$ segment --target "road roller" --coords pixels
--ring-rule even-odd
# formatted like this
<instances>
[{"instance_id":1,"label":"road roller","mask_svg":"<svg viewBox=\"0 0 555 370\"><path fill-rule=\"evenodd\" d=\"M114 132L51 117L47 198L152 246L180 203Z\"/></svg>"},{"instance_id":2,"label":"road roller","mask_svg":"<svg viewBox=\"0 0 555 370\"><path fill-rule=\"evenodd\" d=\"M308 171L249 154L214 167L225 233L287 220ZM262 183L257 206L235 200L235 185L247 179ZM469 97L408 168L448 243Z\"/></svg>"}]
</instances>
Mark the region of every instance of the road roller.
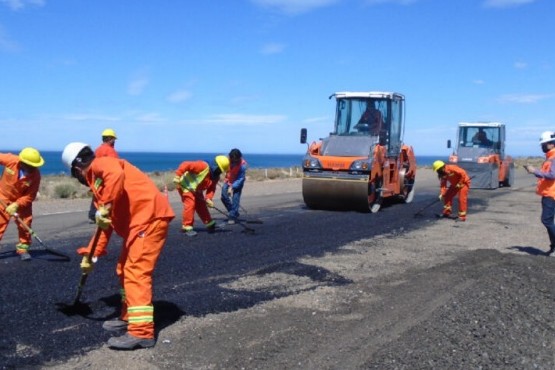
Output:
<instances>
[{"instance_id":1,"label":"road roller","mask_svg":"<svg viewBox=\"0 0 555 370\"><path fill-rule=\"evenodd\" d=\"M413 148L403 143L404 123L404 107L405 97L401 93L372 91L370 92L339 92L332 94L329 98L335 98L336 106L335 120L333 131L326 137L308 144L306 127L301 129L300 142L307 145L307 151L303 159L302 195L307 207L313 209L333 209L352 210L377 213L386 200L396 200L402 203L410 203L414 198L416 171L416 161Z\"/></svg>"}]
</instances>

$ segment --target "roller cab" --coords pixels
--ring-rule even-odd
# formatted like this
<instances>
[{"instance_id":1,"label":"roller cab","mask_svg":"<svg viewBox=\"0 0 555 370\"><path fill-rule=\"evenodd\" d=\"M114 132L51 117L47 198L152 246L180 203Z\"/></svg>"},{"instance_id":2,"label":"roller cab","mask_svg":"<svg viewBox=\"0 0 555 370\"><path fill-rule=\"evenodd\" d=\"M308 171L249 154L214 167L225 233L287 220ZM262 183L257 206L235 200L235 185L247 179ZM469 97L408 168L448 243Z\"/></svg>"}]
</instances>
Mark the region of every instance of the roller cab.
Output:
<instances>
[{"instance_id":1,"label":"roller cab","mask_svg":"<svg viewBox=\"0 0 555 370\"><path fill-rule=\"evenodd\" d=\"M512 157L505 154L505 124L497 122L462 122L458 124L457 145L454 152L449 156L449 163L455 164L464 169L472 179L471 184L471 188L485 189L495 189L501 186L509 187L513 185L514 179L514 163ZM451 148L450 140L447 147Z\"/></svg>"},{"instance_id":2,"label":"roller cab","mask_svg":"<svg viewBox=\"0 0 555 370\"><path fill-rule=\"evenodd\" d=\"M397 198L407 203L413 200L416 169L416 162L412 147L404 144L402 138L404 127L404 96L398 93L386 92L339 92L329 96L336 101L335 123L328 137L307 143L307 129L301 129L301 143L307 145L307 151L302 163L303 173L302 188L303 198L307 207L315 209L338 209L377 212L386 198Z\"/></svg>"}]
</instances>

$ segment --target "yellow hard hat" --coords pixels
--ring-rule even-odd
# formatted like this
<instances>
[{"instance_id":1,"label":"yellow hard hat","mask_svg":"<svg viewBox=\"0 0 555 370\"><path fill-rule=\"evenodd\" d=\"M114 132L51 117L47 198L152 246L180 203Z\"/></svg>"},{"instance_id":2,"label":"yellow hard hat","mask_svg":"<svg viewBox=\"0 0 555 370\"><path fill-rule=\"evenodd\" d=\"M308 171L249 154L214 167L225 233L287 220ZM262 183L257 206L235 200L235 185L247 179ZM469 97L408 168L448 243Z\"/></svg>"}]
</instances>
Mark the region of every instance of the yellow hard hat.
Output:
<instances>
[{"instance_id":1,"label":"yellow hard hat","mask_svg":"<svg viewBox=\"0 0 555 370\"><path fill-rule=\"evenodd\" d=\"M37 149L31 147L27 147L23 149L20 151L19 156L20 161L30 166L35 167L40 167L44 164L44 160Z\"/></svg>"},{"instance_id":2,"label":"yellow hard hat","mask_svg":"<svg viewBox=\"0 0 555 370\"><path fill-rule=\"evenodd\" d=\"M445 164L444 162L440 160L435 160L432 165L432 169L436 172L444 166L445 166Z\"/></svg>"},{"instance_id":3,"label":"yellow hard hat","mask_svg":"<svg viewBox=\"0 0 555 370\"><path fill-rule=\"evenodd\" d=\"M114 130L110 128L108 128L103 131L101 136L105 137L106 136L110 137L114 137L116 140L117 138L116 134Z\"/></svg>"},{"instance_id":4,"label":"yellow hard hat","mask_svg":"<svg viewBox=\"0 0 555 370\"><path fill-rule=\"evenodd\" d=\"M219 155L215 157L215 161L222 172L227 172L229 168L230 164L229 159L227 156L223 155Z\"/></svg>"}]
</instances>

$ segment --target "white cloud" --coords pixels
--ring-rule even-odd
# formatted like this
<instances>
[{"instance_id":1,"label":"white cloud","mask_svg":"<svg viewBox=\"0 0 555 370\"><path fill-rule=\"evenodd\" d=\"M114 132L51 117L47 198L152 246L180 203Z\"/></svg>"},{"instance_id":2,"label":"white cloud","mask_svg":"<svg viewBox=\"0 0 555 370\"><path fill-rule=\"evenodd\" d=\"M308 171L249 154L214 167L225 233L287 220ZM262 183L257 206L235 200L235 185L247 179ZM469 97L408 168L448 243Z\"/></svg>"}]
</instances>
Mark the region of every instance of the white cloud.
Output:
<instances>
[{"instance_id":1,"label":"white cloud","mask_svg":"<svg viewBox=\"0 0 555 370\"><path fill-rule=\"evenodd\" d=\"M473 80L473 83L477 85L481 85L485 83L485 81L480 79L475 79L477 80Z\"/></svg>"},{"instance_id":2,"label":"white cloud","mask_svg":"<svg viewBox=\"0 0 555 370\"><path fill-rule=\"evenodd\" d=\"M214 115L204 120L205 122L209 123L213 123L229 125L238 125L253 126L258 125L273 124L283 122L287 117L283 115L258 115L236 114L217 114L219 115Z\"/></svg>"},{"instance_id":3,"label":"white cloud","mask_svg":"<svg viewBox=\"0 0 555 370\"><path fill-rule=\"evenodd\" d=\"M504 103L531 104L536 103L540 101L552 98L553 94L508 94L502 96L498 99L499 102Z\"/></svg>"},{"instance_id":4,"label":"white cloud","mask_svg":"<svg viewBox=\"0 0 555 370\"><path fill-rule=\"evenodd\" d=\"M272 8L284 13L291 15L295 15L308 12L318 8L325 7L341 0L251 0L254 4L259 5L265 7Z\"/></svg>"},{"instance_id":5,"label":"white cloud","mask_svg":"<svg viewBox=\"0 0 555 370\"><path fill-rule=\"evenodd\" d=\"M276 43L269 43L265 45L261 48L261 53L266 55L277 54L281 53L285 49L285 45L284 44Z\"/></svg>"},{"instance_id":6,"label":"white cloud","mask_svg":"<svg viewBox=\"0 0 555 370\"><path fill-rule=\"evenodd\" d=\"M22 9L28 6L32 6L41 7L45 5L45 0L0 0L0 3L4 4L12 10L17 11Z\"/></svg>"},{"instance_id":7,"label":"white cloud","mask_svg":"<svg viewBox=\"0 0 555 370\"><path fill-rule=\"evenodd\" d=\"M176 103L180 103L188 100L192 97L192 93L190 91L184 90L178 90L169 95L167 99L169 102Z\"/></svg>"},{"instance_id":8,"label":"white cloud","mask_svg":"<svg viewBox=\"0 0 555 370\"><path fill-rule=\"evenodd\" d=\"M128 94L133 95L138 95L142 94L142 93L148 84L149 82L147 77L143 76L139 77L137 77L130 82L127 89Z\"/></svg>"},{"instance_id":9,"label":"white cloud","mask_svg":"<svg viewBox=\"0 0 555 370\"><path fill-rule=\"evenodd\" d=\"M515 7L535 2L537 0L485 0L483 4L485 7L494 8L502 8Z\"/></svg>"},{"instance_id":10,"label":"white cloud","mask_svg":"<svg viewBox=\"0 0 555 370\"><path fill-rule=\"evenodd\" d=\"M515 68L518 69L526 69L528 66L528 64L524 62L515 62L514 65Z\"/></svg>"}]
</instances>

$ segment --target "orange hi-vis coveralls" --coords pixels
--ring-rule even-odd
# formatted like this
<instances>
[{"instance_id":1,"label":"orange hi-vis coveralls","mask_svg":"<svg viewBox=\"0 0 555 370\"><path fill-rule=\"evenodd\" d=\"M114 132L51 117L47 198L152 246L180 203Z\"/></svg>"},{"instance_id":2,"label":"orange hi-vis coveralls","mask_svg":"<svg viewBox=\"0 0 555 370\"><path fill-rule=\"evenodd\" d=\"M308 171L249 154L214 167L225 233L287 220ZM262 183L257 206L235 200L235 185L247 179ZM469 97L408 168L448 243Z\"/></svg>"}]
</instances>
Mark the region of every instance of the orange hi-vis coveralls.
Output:
<instances>
[{"instance_id":1,"label":"orange hi-vis coveralls","mask_svg":"<svg viewBox=\"0 0 555 370\"><path fill-rule=\"evenodd\" d=\"M440 193L443 197L444 204L443 211L443 215L450 216L452 211L452 202L454 197L459 193L459 200L458 217L462 220L466 220L467 210L467 201L469 188L471 184L471 181L465 170L456 165L446 164L444 169L445 175L440 178ZM447 188L447 181L451 185Z\"/></svg>"},{"instance_id":2,"label":"orange hi-vis coveralls","mask_svg":"<svg viewBox=\"0 0 555 370\"><path fill-rule=\"evenodd\" d=\"M175 173L178 176L182 178L181 182L176 189L180 195L183 204L182 219L182 228L186 231L193 229L195 210L205 226L210 227L215 224L207 207L206 200L212 200L215 193L218 180L213 180L210 173L210 166L206 161L186 161L181 163ZM206 195L203 193L206 189Z\"/></svg>"},{"instance_id":3,"label":"orange hi-vis coveralls","mask_svg":"<svg viewBox=\"0 0 555 370\"><path fill-rule=\"evenodd\" d=\"M7 205L16 202L19 207L17 212L21 221L31 228L32 222L32 203L35 199L39 189L41 178L40 171L37 169L25 174L21 171L19 158L17 155L8 153L0 153L0 165L5 166L0 182L0 199ZM22 226L18 223L19 244L15 247L18 254L26 253L32 241L32 237L27 229ZM3 207L0 212L0 241L9 223L10 217Z\"/></svg>"},{"instance_id":4,"label":"orange hi-vis coveralls","mask_svg":"<svg viewBox=\"0 0 555 370\"><path fill-rule=\"evenodd\" d=\"M169 223L175 216L167 198L159 190L149 177L127 161L110 157L100 157L93 160L86 173L85 178L93 193L97 208L106 205L112 205L109 217L111 221L110 227L102 231L95 250L94 256L106 255L106 247L113 231L124 239L116 271L122 286L122 308L120 318L128 323L128 332L135 337L154 339L154 311L152 303L152 274L167 237ZM78 254L88 254L95 238L92 238L88 247L79 249Z\"/></svg>"},{"instance_id":5,"label":"orange hi-vis coveralls","mask_svg":"<svg viewBox=\"0 0 555 370\"><path fill-rule=\"evenodd\" d=\"M107 156L110 157L119 158L119 156L117 152L113 146L108 143L102 143L95 151L95 157L103 157Z\"/></svg>"}]
</instances>

